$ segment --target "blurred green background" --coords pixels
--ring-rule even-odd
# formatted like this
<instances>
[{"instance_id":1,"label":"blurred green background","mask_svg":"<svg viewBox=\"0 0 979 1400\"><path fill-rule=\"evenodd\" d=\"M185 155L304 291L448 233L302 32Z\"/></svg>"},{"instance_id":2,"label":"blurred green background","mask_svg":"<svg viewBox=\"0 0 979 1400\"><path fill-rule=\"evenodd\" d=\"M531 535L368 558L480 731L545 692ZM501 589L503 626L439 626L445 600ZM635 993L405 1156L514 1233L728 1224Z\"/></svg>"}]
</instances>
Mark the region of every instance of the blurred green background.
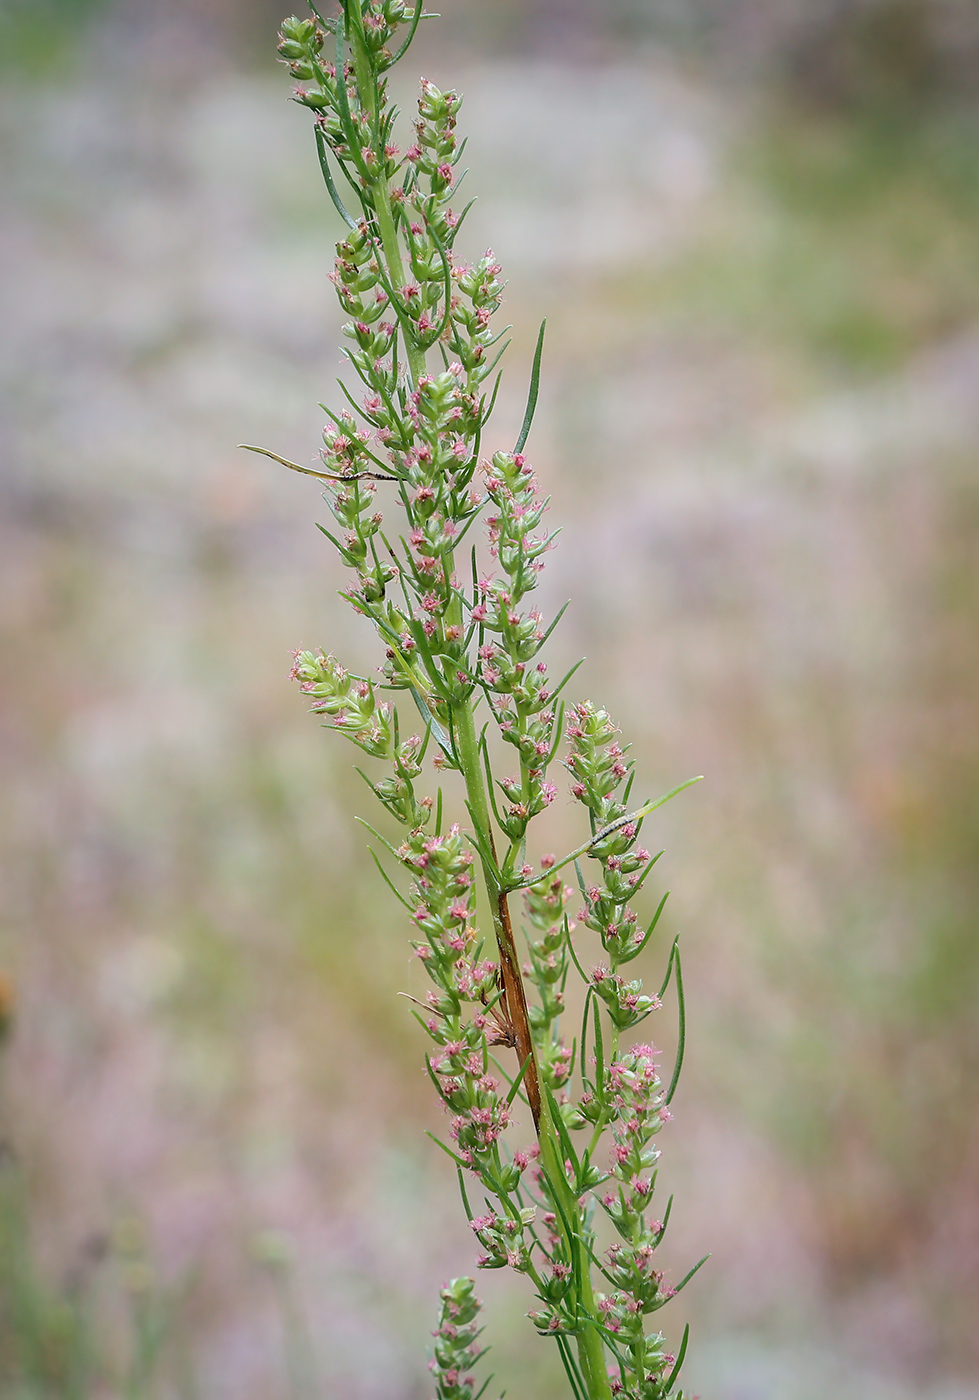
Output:
<instances>
[{"instance_id":1,"label":"blurred green background","mask_svg":"<svg viewBox=\"0 0 979 1400\"><path fill-rule=\"evenodd\" d=\"M663 811L665 942L682 929L689 991L689 1058L664 1149L663 1186L678 1193L667 1249L675 1275L709 1248L713 1259L664 1318L671 1336L691 1317L690 1386L707 1400L962 1400L979 1395L979 728L979 7L959 0L445 0L399 79L407 105L418 73L462 88L474 208L463 243L472 255L491 241L510 279L506 311L516 328L494 447L513 438L539 317L550 322L541 404L530 450L564 532L544 578L547 608L573 597L553 662L587 655L578 687L618 716L651 793L701 771L708 780ZM376 665L370 641L335 595L342 578L312 521L323 514L315 487L235 448L245 440L309 461L340 361L337 311L327 278L338 227L316 172L308 123L273 60L279 9L268 0L0 0L2 511L0 527L2 1161L0 1165L0 1396L144 1400L422 1400L438 1284L473 1260L449 1165L421 1133L441 1121L421 1069L422 1041L397 990L419 985L398 909L378 885L352 814L375 818L338 738L321 733L287 680L290 648L322 645L357 667ZM483 1277L498 1382L516 1400L562 1395L547 1347L532 1335L522 1280ZM562 803L554 843L574 833Z\"/></svg>"}]
</instances>

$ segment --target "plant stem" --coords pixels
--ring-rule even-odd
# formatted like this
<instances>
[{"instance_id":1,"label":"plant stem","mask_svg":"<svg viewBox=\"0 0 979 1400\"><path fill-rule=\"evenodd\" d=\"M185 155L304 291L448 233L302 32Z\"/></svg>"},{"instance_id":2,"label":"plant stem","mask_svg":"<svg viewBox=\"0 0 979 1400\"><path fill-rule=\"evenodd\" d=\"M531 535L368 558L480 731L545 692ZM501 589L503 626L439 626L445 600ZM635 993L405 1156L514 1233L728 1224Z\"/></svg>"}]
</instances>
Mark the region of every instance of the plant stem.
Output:
<instances>
[{"instance_id":1,"label":"plant stem","mask_svg":"<svg viewBox=\"0 0 979 1400\"><path fill-rule=\"evenodd\" d=\"M378 167L377 176L370 183L374 212L392 287L396 293L405 285L405 275L395 223L391 207L384 149L376 143L374 149ZM344 6L348 16L353 17L351 43L356 81L361 104L370 117L372 142L376 142L376 123L378 99L376 73L363 33L363 20L357 3ZM404 341L412 382L416 386L426 367L425 352L412 342L410 335L405 334Z\"/></svg>"},{"instance_id":2,"label":"plant stem","mask_svg":"<svg viewBox=\"0 0 979 1400\"><path fill-rule=\"evenodd\" d=\"M514 1029L519 1062L529 1061L523 1079L534 1114L543 1165L549 1182L561 1197L559 1216L569 1259L581 1248L582 1217L578 1200L568 1184L560 1143L547 1098L541 1095L537 1058L530 1030L526 998L507 906L507 896L490 867L480 858L497 940L504 983L506 1008ZM473 818L492 843L489 807L482 772L471 702L467 699L453 707L453 723L458 756ZM590 1400L611 1400L601 1337L592 1325L587 1325L577 1338L579 1357ZM590 1274L590 1260L581 1256L577 1276L580 1280L580 1309L589 1320L597 1315ZM564 1218L571 1230L565 1230Z\"/></svg>"},{"instance_id":3,"label":"plant stem","mask_svg":"<svg viewBox=\"0 0 979 1400\"><path fill-rule=\"evenodd\" d=\"M498 944L508 1012L514 1028L520 1064L529 1059L523 1080L533 1109L535 1098L538 1106L534 1115L543 1166L554 1190L561 1194L561 1212L570 1226L570 1236L562 1227L569 1258L582 1249L580 1236L582 1224L579 1202L568 1184L559 1140L547 1099L541 1096L537 1059L529 1027L526 998L507 908L507 897L485 861L481 862ZM471 703L467 700L453 708L453 722L458 754L472 814L482 831L492 838L489 809L481 768ZM577 1338L579 1357L590 1400L611 1400L601 1337L593 1326L587 1325ZM590 1319L597 1314L590 1274L590 1262L586 1257L580 1260L580 1311Z\"/></svg>"}]
</instances>

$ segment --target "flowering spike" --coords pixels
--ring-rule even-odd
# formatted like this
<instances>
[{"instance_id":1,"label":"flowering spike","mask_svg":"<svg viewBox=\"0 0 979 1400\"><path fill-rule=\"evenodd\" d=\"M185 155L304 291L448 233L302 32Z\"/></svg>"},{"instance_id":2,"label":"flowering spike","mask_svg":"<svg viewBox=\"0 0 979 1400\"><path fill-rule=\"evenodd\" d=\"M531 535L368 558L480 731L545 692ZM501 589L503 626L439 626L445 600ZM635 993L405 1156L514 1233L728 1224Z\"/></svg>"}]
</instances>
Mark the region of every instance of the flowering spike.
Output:
<instances>
[{"instance_id":1,"label":"flowering spike","mask_svg":"<svg viewBox=\"0 0 979 1400\"><path fill-rule=\"evenodd\" d=\"M352 577L342 595L373 625L380 641L380 679L353 675L324 651L296 651L291 674L317 713L384 771L362 774L401 832L391 840L368 827L395 861L401 882L381 872L403 907L410 943L430 985L417 1017L431 1044L424 1065L448 1121L441 1147L456 1163L483 1270L508 1268L526 1276L537 1298L528 1315L540 1334L555 1338L577 1400L667 1400L680 1366L645 1320L676 1293L657 1261L666 1222L650 1219L660 1130L667 1124L684 1048L685 1018L679 953L675 942L659 996L623 973L653 934L663 903L648 924L635 906L656 859L640 843L642 824L667 797L627 810L635 767L608 711L585 700L566 710L561 694L577 667L554 686L542 652L564 610L547 626L532 597L557 534L545 524L549 503L524 452L537 402L545 325L537 337L524 420L513 450L480 455L499 385L485 386L507 344L492 326L506 286L494 252L463 262L454 249L463 217L450 208L464 144L456 133L462 96L422 79L411 140L398 149L385 74L407 49L422 15L422 0L345 0L335 21L285 20L278 52L298 86L294 98L312 111L320 169L345 228L330 277L345 315L345 354L363 387L337 412L327 408L320 471L277 460L322 482L334 532L321 528ZM431 1365L439 1400L474 1400L478 1306L471 1278L446 1285ZM555 757L564 737L571 795L587 810L586 839L567 857L527 855L530 824L558 798ZM680 1016L679 1044L670 1085L664 1088L651 1040L631 1044L622 1037L657 1012L674 973ZM430 736L433 768L460 771L466 829L443 813L443 794L422 795ZM572 969L587 986L580 1047L562 1029ZM456 573L457 550L480 516L486 540L464 587ZM510 900L521 891L527 952L519 955ZM332 177L338 167L358 193L360 210L348 211ZM533 1148L507 1146L517 1124L526 1131L525 1104L538 1137ZM487 1213L473 1217L464 1187L471 1174L487 1202ZM391 510L403 514L395 548L380 527ZM410 730L389 692L418 711L418 734ZM476 878L485 886L490 921L480 915ZM560 872L575 864L582 901ZM325 33L336 37L336 60L325 58ZM486 725L477 735L475 708L485 700ZM598 1239L596 1214L615 1243ZM493 777L505 753L507 777Z\"/></svg>"}]
</instances>

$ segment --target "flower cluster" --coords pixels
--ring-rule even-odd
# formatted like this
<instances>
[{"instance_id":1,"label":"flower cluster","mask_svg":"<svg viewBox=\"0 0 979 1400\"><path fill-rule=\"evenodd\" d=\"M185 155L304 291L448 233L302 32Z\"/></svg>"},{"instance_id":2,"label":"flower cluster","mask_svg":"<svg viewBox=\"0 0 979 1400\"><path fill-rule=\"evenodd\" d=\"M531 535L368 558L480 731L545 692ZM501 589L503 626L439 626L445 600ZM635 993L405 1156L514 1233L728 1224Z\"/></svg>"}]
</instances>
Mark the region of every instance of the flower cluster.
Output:
<instances>
[{"instance_id":1,"label":"flower cluster","mask_svg":"<svg viewBox=\"0 0 979 1400\"><path fill-rule=\"evenodd\" d=\"M607 712L585 701L572 709L567 728L570 750L565 764L573 778L572 793L591 812L593 824L600 834L589 849L589 856L600 863L602 882L583 885L584 906L578 916L583 925L598 933L610 965L597 968L592 977L595 991L605 1003L615 1026L620 1030L634 1026L659 1005L659 998L643 996L641 979L625 980L617 971L618 967L633 960L644 948L656 926L663 907L662 902L648 927L642 928L630 901L640 890L659 857L638 846L639 822L624 820L633 766L615 737L618 732ZM625 784L625 799L619 800L616 793Z\"/></svg>"},{"instance_id":2,"label":"flower cluster","mask_svg":"<svg viewBox=\"0 0 979 1400\"><path fill-rule=\"evenodd\" d=\"M669 1094L664 1094L651 1045L622 1046L619 1040L661 1004L622 970L646 947L664 905L644 927L634 905L658 857L638 845L641 824L657 803L628 812L633 766L607 712L585 701L571 711L567 728L572 795L588 810L589 838L567 856L527 860L528 828L558 795L549 775L564 729L564 679L555 685L540 654L552 630L530 600L554 537L543 525L548 503L523 452L537 394L540 341L524 425L515 449L480 455L499 383L489 383L502 352L491 324L504 292L500 266L491 250L470 264L454 250L467 210L452 211L458 183L460 94L422 81L411 144L400 152L385 75L422 18L422 0L342 0L336 20L285 20L278 51L297 82L295 99L312 111L320 166L335 207L346 223L331 275L343 312L347 360L360 385L328 419L318 469L334 524L325 533L354 579L343 596L374 625L383 647L379 679L353 676L324 652L297 651L292 673L317 713L387 771L368 785L403 830L395 842L373 833L397 866L386 879L411 920L411 943L431 984L416 1016L431 1040L425 1066L449 1120L443 1148L456 1164L483 1269L512 1268L528 1278L540 1303L529 1314L540 1333L555 1338L573 1393L583 1400L662 1400L675 1392L677 1367L643 1321L674 1293L653 1263L667 1221L646 1223L655 1180L655 1136L666 1119L683 1049L682 987L675 944L663 991L675 967L681 1014L680 1048ZM474 1400L477 1304L471 1279L456 1279L446 1287L432 1365L439 1400ZM469 823L442 820L444 799L416 793L429 747L436 771L457 771ZM584 980L582 1031L562 1031L571 975ZM585 974L573 940L579 925L599 937L602 962ZM523 890L527 960L521 968L508 900ZM525 1104L538 1142L516 1152L507 1141ZM417 712L417 733L403 739L394 695ZM484 883L493 939L480 932L476 877ZM481 514L487 527L481 564L467 536ZM570 918L575 893L560 874L573 865L584 906ZM473 1215L466 1191L476 1179L486 1211ZM394 530L376 506L380 496L401 516ZM599 1229L619 1235L602 1261ZM508 752L511 775L494 778L494 764ZM585 879L578 858L593 861L597 879Z\"/></svg>"},{"instance_id":3,"label":"flower cluster","mask_svg":"<svg viewBox=\"0 0 979 1400\"><path fill-rule=\"evenodd\" d=\"M615 1289L597 1301L605 1328L628 1347L629 1369L621 1371L615 1393L627 1400L657 1400L668 1391L663 1375L673 1367L676 1358L666 1352L662 1333L646 1334L643 1317L660 1309L676 1292L655 1266L655 1252L665 1232L665 1223L644 1218L652 1197L658 1151L651 1141L670 1116L657 1068L655 1047L642 1043L611 1063L606 1075L605 1098L614 1115L612 1129L614 1143L612 1175L618 1182L618 1192L605 1194L601 1202L621 1238L607 1250L607 1277Z\"/></svg>"},{"instance_id":4,"label":"flower cluster","mask_svg":"<svg viewBox=\"0 0 979 1400\"><path fill-rule=\"evenodd\" d=\"M481 1177L485 1185L498 1193L512 1190L519 1183L522 1167L502 1158L499 1141L510 1120L510 1102L500 1094L499 1083L489 1072L489 1040L501 1031L493 1013L499 1001L498 964L483 956L475 925L475 890L472 877L472 857L456 824L443 836L426 837L422 830L413 831L396 853L415 879L411 888L414 924L422 936L412 943L435 987L428 995L426 1029L439 1049L428 1061L431 1077L448 1112L457 1161Z\"/></svg>"},{"instance_id":5,"label":"flower cluster","mask_svg":"<svg viewBox=\"0 0 979 1400\"><path fill-rule=\"evenodd\" d=\"M367 755L387 761L393 769L392 775L371 786L386 808L404 825L420 828L427 823L433 805L431 798L416 799L413 782L422 773L423 742L416 734L401 742L397 711L389 702L377 703L374 683L349 674L332 656L307 651L296 651L290 677L299 681L301 691L313 698L312 712L332 717L333 727L343 731Z\"/></svg>"},{"instance_id":6,"label":"flower cluster","mask_svg":"<svg viewBox=\"0 0 979 1400\"><path fill-rule=\"evenodd\" d=\"M430 1369L436 1379L436 1400L476 1400L476 1383L471 1371L486 1352L478 1350L480 1301L476 1298L474 1281L470 1278L458 1278L450 1281L441 1291L442 1302Z\"/></svg>"},{"instance_id":7,"label":"flower cluster","mask_svg":"<svg viewBox=\"0 0 979 1400\"><path fill-rule=\"evenodd\" d=\"M530 1253L526 1241L526 1229L536 1216L536 1207L530 1206L521 1210L515 1218L501 1218L493 1212L483 1217L474 1217L470 1223L486 1253L476 1258L477 1267L486 1268L513 1267L517 1272L528 1273L531 1269Z\"/></svg>"},{"instance_id":8,"label":"flower cluster","mask_svg":"<svg viewBox=\"0 0 979 1400\"><path fill-rule=\"evenodd\" d=\"M570 1080L572 1052L559 1033L559 1019L565 1007L565 988L570 968L569 939L570 933L565 912L574 891L557 875L543 879L525 890L525 902L528 922L541 936L527 939L530 962L527 972L537 989L539 1001L530 1008L530 1020L540 1049L539 1067L543 1082L550 1088L558 1105L563 1108L570 1103L567 1087ZM570 1123L579 1121L575 1112Z\"/></svg>"},{"instance_id":9,"label":"flower cluster","mask_svg":"<svg viewBox=\"0 0 979 1400\"><path fill-rule=\"evenodd\" d=\"M521 774L499 784L511 805L499 819L504 832L514 844L522 840L530 821L554 800L557 788L545 777L561 735L553 704L556 694L548 679L546 662L533 663L547 637L540 612L520 609L525 596L535 588L543 562L541 556L552 544L553 536L537 534L548 500L539 496L533 470L521 454L497 452L486 472L486 491L494 512L486 520L491 552L497 559L504 577L480 581L480 601L471 614L480 626L480 680L493 708L502 738L518 750ZM487 632L499 640L485 640Z\"/></svg>"}]
</instances>

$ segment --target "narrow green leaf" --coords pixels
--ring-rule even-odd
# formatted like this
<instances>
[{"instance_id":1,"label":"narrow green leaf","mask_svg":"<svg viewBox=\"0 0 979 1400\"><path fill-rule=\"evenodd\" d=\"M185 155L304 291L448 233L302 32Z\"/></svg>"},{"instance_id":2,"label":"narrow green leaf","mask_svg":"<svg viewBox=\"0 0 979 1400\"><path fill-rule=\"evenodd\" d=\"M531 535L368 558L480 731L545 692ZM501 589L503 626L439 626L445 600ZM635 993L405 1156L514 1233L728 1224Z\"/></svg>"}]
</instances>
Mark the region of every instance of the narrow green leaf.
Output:
<instances>
[{"instance_id":1,"label":"narrow green leaf","mask_svg":"<svg viewBox=\"0 0 979 1400\"><path fill-rule=\"evenodd\" d=\"M402 44L387 66L392 67L405 55L413 40L422 15L422 11L424 0L417 0L407 36Z\"/></svg>"},{"instance_id":2,"label":"narrow green leaf","mask_svg":"<svg viewBox=\"0 0 979 1400\"><path fill-rule=\"evenodd\" d=\"M538 398L541 362L546 325L546 317L541 324L534 357L526 408L522 426L513 450L514 455L521 453L529 435L535 412Z\"/></svg>"},{"instance_id":3,"label":"narrow green leaf","mask_svg":"<svg viewBox=\"0 0 979 1400\"><path fill-rule=\"evenodd\" d=\"M640 944L636 946L634 950L630 950L627 955L619 958L619 963L623 964L631 961L640 955L647 945L656 927L671 891L666 891L663 896Z\"/></svg>"},{"instance_id":4,"label":"narrow green leaf","mask_svg":"<svg viewBox=\"0 0 979 1400\"><path fill-rule=\"evenodd\" d=\"M571 1224L562 1204L558 1188L553 1183L545 1166L540 1161L538 1165L543 1180L548 1184L550 1199L556 1212L560 1216L565 1232L565 1238L568 1243L574 1288L580 1295L582 1274L582 1263L580 1255L580 1242L576 1233L572 1229Z\"/></svg>"},{"instance_id":5,"label":"narrow green leaf","mask_svg":"<svg viewBox=\"0 0 979 1400\"><path fill-rule=\"evenodd\" d=\"M674 1195L670 1194L661 1224L660 1230L657 1235L657 1245L660 1243L666 1232L671 1214L674 1201Z\"/></svg>"},{"instance_id":6,"label":"narrow green leaf","mask_svg":"<svg viewBox=\"0 0 979 1400\"><path fill-rule=\"evenodd\" d=\"M639 876L636 883L633 887L631 897L634 898L642 887L651 870L664 854L664 850L661 850L651 857L647 864Z\"/></svg>"},{"instance_id":7,"label":"narrow green leaf","mask_svg":"<svg viewBox=\"0 0 979 1400\"><path fill-rule=\"evenodd\" d=\"M575 966L586 986L592 989L592 983L590 978L583 968L580 962L572 939L570 935L570 930L566 930L566 941L569 952ZM567 924L567 916L565 916L565 921Z\"/></svg>"},{"instance_id":8,"label":"narrow green leaf","mask_svg":"<svg viewBox=\"0 0 979 1400\"><path fill-rule=\"evenodd\" d=\"M450 268L446 252L433 226L429 224L428 231L436 247L443 265L445 309L443 320L436 339L440 339L448 327L451 314L451 300L452 292Z\"/></svg>"},{"instance_id":9,"label":"narrow green leaf","mask_svg":"<svg viewBox=\"0 0 979 1400\"><path fill-rule=\"evenodd\" d=\"M564 700L559 702L554 725L554 740L548 753L544 767L548 767L552 763L555 757L559 746L563 737L563 725L565 710Z\"/></svg>"},{"instance_id":10,"label":"narrow green leaf","mask_svg":"<svg viewBox=\"0 0 979 1400\"><path fill-rule=\"evenodd\" d=\"M580 1170L580 1162L572 1143L566 1126L550 1087L543 1081L541 1086L547 1099L553 1122L559 1138L566 1160L570 1162L573 1174L576 1181Z\"/></svg>"},{"instance_id":11,"label":"narrow green leaf","mask_svg":"<svg viewBox=\"0 0 979 1400\"><path fill-rule=\"evenodd\" d=\"M429 1131L426 1130L426 1135L450 1157L460 1169L466 1165L458 1155L453 1152L447 1145L442 1142Z\"/></svg>"},{"instance_id":12,"label":"narrow green leaf","mask_svg":"<svg viewBox=\"0 0 979 1400\"><path fill-rule=\"evenodd\" d=\"M465 1186L463 1174L460 1167L457 1171L457 1176L460 1192L467 1218L471 1223L473 1216Z\"/></svg>"},{"instance_id":13,"label":"narrow green leaf","mask_svg":"<svg viewBox=\"0 0 979 1400\"><path fill-rule=\"evenodd\" d=\"M706 1262L711 1256L707 1254L690 1270L676 1288L672 1296L676 1296L686 1285Z\"/></svg>"},{"instance_id":14,"label":"narrow green leaf","mask_svg":"<svg viewBox=\"0 0 979 1400\"><path fill-rule=\"evenodd\" d=\"M580 1075L583 1082L586 1086L586 1053L589 1004L593 994L593 987L588 985L584 1004L580 1048Z\"/></svg>"},{"instance_id":15,"label":"narrow green leaf","mask_svg":"<svg viewBox=\"0 0 979 1400\"><path fill-rule=\"evenodd\" d=\"M590 850L598 843L628 824L639 823L646 816L695 783L703 779L696 777L681 784L660 798L649 801L636 811L624 815L609 823L593 834L590 840L557 862L550 868L554 871L562 868ZM509 885L508 892L525 887L539 877L534 877Z\"/></svg>"},{"instance_id":16,"label":"narrow green leaf","mask_svg":"<svg viewBox=\"0 0 979 1400\"><path fill-rule=\"evenodd\" d=\"M505 1068L495 1056L489 1056L490 1060L509 1086L514 1087L514 1082ZM529 1101L518 1083L516 1086L516 1094L525 1105L529 1106ZM495 1005L500 999L502 992L484 1009L488 1010L491 1005Z\"/></svg>"},{"instance_id":17,"label":"narrow green leaf","mask_svg":"<svg viewBox=\"0 0 979 1400\"><path fill-rule=\"evenodd\" d=\"M487 869L492 875L497 885L503 886L502 875L492 855L490 846L480 828L476 817L470 804L467 799L465 804L473 824L473 832L469 834L469 838L475 846Z\"/></svg>"},{"instance_id":18,"label":"narrow green leaf","mask_svg":"<svg viewBox=\"0 0 979 1400\"><path fill-rule=\"evenodd\" d=\"M574 1400L588 1400L587 1391L579 1372L570 1347L567 1338L561 1334L557 1334L556 1338L560 1357L570 1384Z\"/></svg>"},{"instance_id":19,"label":"narrow green leaf","mask_svg":"<svg viewBox=\"0 0 979 1400\"><path fill-rule=\"evenodd\" d=\"M431 1064L431 1058L427 1052L425 1058L426 1071L440 1099L449 1107L449 1101L445 1092Z\"/></svg>"},{"instance_id":20,"label":"narrow green leaf","mask_svg":"<svg viewBox=\"0 0 979 1400\"><path fill-rule=\"evenodd\" d=\"M365 827L377 840L381 842L399 864L403 863L396 850L372 825L363 818L355 816L354 820Z\"/></svg>"},{"instance_id":21,"label":"narrow green leaf","mask_svg":"<svg viewBox=\"0 0 979 1400\"><path fill-rule=\"evenodd\" d=\"M488 421L494 409L502 377L502 371L497 376L489 405L484 414L481 409L480 417L481 425L485 425Z\"/></svg>"},{"instance_id":22,"label":"narrow green leaf","mask_svg":"<svg viewBox=\"0 0 979 1400\"><path fill-rule=\"evenodd\" d=\"M657 995L660 1000L664 997L670 982L679 935L677 935L671 947L665 978Z\"/></svg>"},{"instance_id":23,"label":"narrow green leaf","mask_svg":"<svg viewBox=\"0 0 979 1400\"><path fill-rule=\"evenodd\" d=\"M601 1022L599 1006L599 999L596 994L593 1004L595 1035L596 1076L595 1081L597 1095L604 1104L605 1098L605 1075L604 1046L601 1028Z\"/></svg>"},{"instance_id":24,"label":"narrow green leaf","mask_svg":"<svg viewBox=\"0 0 979 1400\"><path fill-rule=\"evenodd\" d=\"M674 1070L665 1102L669 1106L675 1093L682 1067L685 1045L685 1005L678 937L674 944L674 949L678 1010L678 1044Z\"/></svg>"},{"instance_id":25,"label":"narrow green leaf","mask_svg":"<svg viewBox=\"0 0 979 1400\"><path fill-rule=\"evenodd\" d=\"M381 864L378 857L372 848L368 847L368 850L380 874L389 888L398 900L406 909L410 914L414 912L413 906L401 893L396 887Z\"/></svg>"},{"instance_id":26,"label":"narrow green leaf","mask_svg":"<svg viewBox=\"0 0 979 1400\"><path fill-rule=\"evenodd\" d=\"M430 728L444 754L454 762L455 756L449 737L444 729L432 714L427 704L414 684L409 682L409 689L417 709L421 717Z\"/></svg>"},{"instance_id":27,"label":"narrow green leaf","mask_svg":"<svg viewBox=\"0 0 979 1400\"><path fill-rule=\"evenodd\" d=\"M332 544L339 550L343 549L339 542L328 529L318 522L316 522L316 528L328 538Z\"/></svg>"},{"instance_id":28,"label":"narrow green leaf","mask_svg":"<svg viewBox=\"0 0 979 1400\"><path fill-rule=\"evenodd\" d=\"M680 1348L674 1365L665 1383L665 1390L667 1394L671 1391L678 1377L686 1354L689 1336L689 1322L685 1326Z\"/></svg>"},{"instance_id":29,"label":"narrow green leaf","mask_svg":"<svg viewBox=\"0 0 979 1400\"><path fill-rule=\"evenodd\" d=\"M499 827L503 829L501 818L495 800L494 788L498 782L493 778L486 737L486 727L484 727L480 739L480 749L482 754L487 783L487 789L494 817Z\"/></svg>"},{"instance_id":30,"label":"narrow green leaf","mask_svg":"<svg viewBox=\"0 0 979 1400\"><path fill-rule=\"evenodd\" d=\"M511 343L511 339L508 339L502 346L485 371L485 377L488 377L493 371L504 353Z\"/></svg>"},{"instance_id":31,"label":"narrow green leaf","mask_svg":"<svg viewBox=\"0 0 979 1400\"><path fill-rule=\"evenodd\" d=\"M452 236L449 245L450 249L454 244L455 240L466 217L476 201L475 197L466 204L459 216L455 226L452 231Z\"/></svg>"},{"instance_id":32,"label":"narrow green leaf","mask_svg":"<svg viewBox=\"0 0 979 1400\"><path fill-rule=\"evenodd\" d=\"M318 124L314 130L320 167L331 199L338 213L350 229L356 230L358 226L357 221L352 217L343 204L333 179L328 160L326 140Z\"/></svg>"},{"instance_id":33,"label":"narrow green leaf","mask_svg":"<svg viewBox=\"0 0 979 1400\"><path fill-rule=\"evenodd\" d=\"M505 1101L508 1107L511 1105L519 1090L532 1056L528 1054L521 1066L516 1077L512 1082L510 1090Z\"/></svg>"}]
</instances>

